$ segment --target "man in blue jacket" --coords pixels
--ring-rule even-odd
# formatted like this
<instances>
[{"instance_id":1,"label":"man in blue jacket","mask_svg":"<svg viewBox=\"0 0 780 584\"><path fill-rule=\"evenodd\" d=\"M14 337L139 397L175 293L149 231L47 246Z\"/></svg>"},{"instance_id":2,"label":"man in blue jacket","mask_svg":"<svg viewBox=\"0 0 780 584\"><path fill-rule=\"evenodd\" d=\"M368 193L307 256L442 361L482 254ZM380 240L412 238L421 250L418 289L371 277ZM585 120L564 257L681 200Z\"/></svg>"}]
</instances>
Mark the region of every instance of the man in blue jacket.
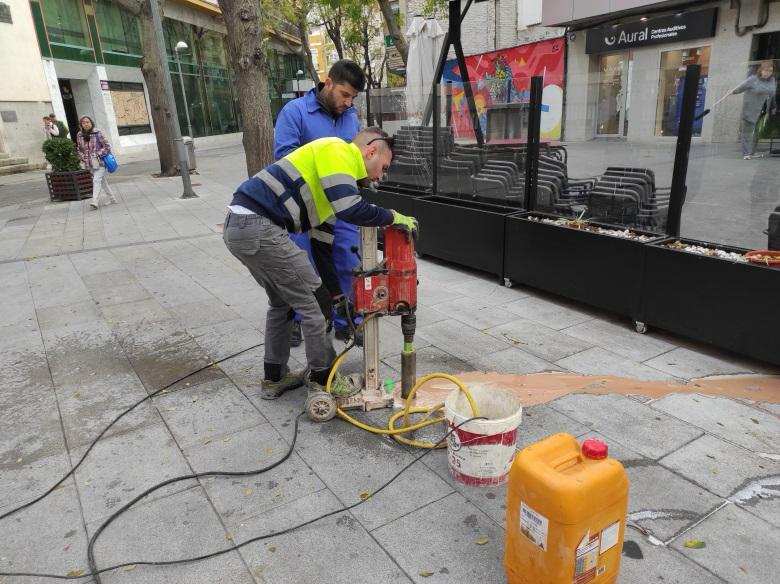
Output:
<instances>
[{"instance_id":1,"label":"man in blue jacket","mask_svg":"<svg viewBox=\"0 0 780 584\"><path fill-rule=\"evenodd\" d=\"M338 137L350 143L359 130L359 122L353 101L365 87L366 78L361 68L351 60L340 60L332 66L325 81L320 83L305 95L287 103L281 111L276 121L274 151L275 159L279 160L302 145L323 137ZM338 218L334 230L333 256L341 288L351 297L352 268L361 263L357 251L360 247L359 228ZM334 315L335 337L340 340L347 341L351 338L351 328L346 320ZM298 246L311 256L309 234L290 235ZM291 346L299 346L302 341L300 316L296 315L291 342Z\"/></svg>"}]
</instances>

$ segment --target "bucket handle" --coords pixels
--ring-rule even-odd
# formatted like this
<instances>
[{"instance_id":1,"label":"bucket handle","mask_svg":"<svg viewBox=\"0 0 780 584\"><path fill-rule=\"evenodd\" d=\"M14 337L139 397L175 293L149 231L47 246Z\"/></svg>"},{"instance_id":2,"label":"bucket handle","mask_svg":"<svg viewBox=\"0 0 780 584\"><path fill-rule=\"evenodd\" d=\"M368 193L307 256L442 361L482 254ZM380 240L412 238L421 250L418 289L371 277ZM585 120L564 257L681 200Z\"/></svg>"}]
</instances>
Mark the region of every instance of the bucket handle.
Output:
<instances>
[{"instance_id":1,"label":"bucket handle","mask_svg":"<svg viewBox=\"0 0 780 584\"><path fill-rule=\"evenodd\" d=\"M579 463L585 462L580 452L575 453L569 453L552 460L550 464L555 471L563 471Z\"/></svg>"}]
</instances>

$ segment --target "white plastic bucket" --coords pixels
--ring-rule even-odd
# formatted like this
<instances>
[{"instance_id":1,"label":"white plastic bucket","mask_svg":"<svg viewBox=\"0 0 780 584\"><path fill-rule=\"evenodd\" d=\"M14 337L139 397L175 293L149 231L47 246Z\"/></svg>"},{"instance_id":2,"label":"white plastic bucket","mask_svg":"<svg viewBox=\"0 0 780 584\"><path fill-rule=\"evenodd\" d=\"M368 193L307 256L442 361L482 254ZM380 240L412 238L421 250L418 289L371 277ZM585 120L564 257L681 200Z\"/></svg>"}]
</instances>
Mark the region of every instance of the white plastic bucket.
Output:
<instances>
[{"instance_id":1,"label":"white plastic bucket","mask_svg":"<svg viewBox=\"0 0 780 584\"><path fill-rule=\"evenodd\" d=\"M469 389L477 408L479 416L485 416L487 420L475 420L457 427L474 415L468 401L463 393L457 389L450 393L445 401L445 416L450 430L454 428L447 441L449 472L453 477L466 484L474 486L494 486L502 484L506 481L516 452L516 435L522 419L522 406L518 398L503 390L489 386L476 386Z\"/></svg>"}]
</instances>

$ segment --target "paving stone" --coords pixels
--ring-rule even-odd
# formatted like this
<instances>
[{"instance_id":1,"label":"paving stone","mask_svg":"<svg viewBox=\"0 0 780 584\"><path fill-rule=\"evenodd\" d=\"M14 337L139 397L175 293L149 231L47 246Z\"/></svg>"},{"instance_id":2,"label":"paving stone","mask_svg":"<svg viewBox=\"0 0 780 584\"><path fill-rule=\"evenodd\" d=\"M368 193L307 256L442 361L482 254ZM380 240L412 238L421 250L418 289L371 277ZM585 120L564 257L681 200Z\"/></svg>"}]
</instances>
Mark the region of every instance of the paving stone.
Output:
<instances>
[{"instance_id":1,"label":"paving stone","mask_svg":"<svg viewBox=\"0 0 780 584\"><path fill-rule=\"evenodd\" d=\"M780 463L762 458L744 449L710 435L704 435L660 460L659 463L722 497L728 497L753 480L771 476L780 475Z\"/></svg>"},{"instance_id":2,"label":"paving stone","mask_svg":"<svg viewBox=\"0 0 780 584\"><path fill-rule=\"evenodd\" d=\"M6 527L0 542L0 572L19 572L48 573L64 576L72 570L87 571L86 552L87 542L77 492L71 478L62 487L40 502L4 520ZM53 580L45 578L19 578L14 580L0 576L0 582L20 582L42 584ZM72 582L88 582L88 578L72 579ZM0 506L0 515L11 509Z\"/></svg>"},{"instance_id":3,"label":"paving stone","mask_svg":"<svg viewBox=\"0 0 780 584\"><path fill-rule=\"evenodd\" d=\"M733 502L750 513L780 528L780 473L776 475L747 481L728 498Z\"/></svg>"},{"instance_id":4,"label":"paving stone","mask_svg":"<svg viewBox=\"0 0 780 584\"><path fill-rule=\"evenodd\" d=\"M439 311L433 306L418 301L418 304L415 316L416 316L416 324L418 328L449 319L450 315Z\"/></svg>"},{"instance_id":5,"label":"paving stone","mask_svg":"<svg viewBox=\"0 0 780 584\"><path fill-rule=\"evenodd\" d=\"M83 280L95 301L100 305L110 305L143 300L151 297L150 292L139 283L130 271L123 269L115 271L83 276Z\"/></svg>"},{"instance_id":6,"label":"paving stone","mask_svg":"<svg viewBox=\"0 0 780 584\"><path fill-rule=\"evenodd\" d=\"M611 394L605 395L569 394L551 403L551 407L611 438L619 441L630 449L649 458L656 459L666 455L701 435L701 431L625 396Z\"/></svg>"},{"instance_id":7,"label":"paving stone","mask_svg":"<svg viewBox=\"0 0 780 584\"><path fill-rule=\"evenodd\" d=\"M238 314L233 310L221 301L216 299L205 300L182 304L178 304L171 307L171 311L181 323L184 328L190 329L212 325L216 325L237 319ZM265 307L263 307L263 314L265 311Z\"/></svg>"},{"instance_id":8,"label":"paving stone","mask_svg":"<svg viewBox=\"0 0 780 584\"><path fill-rule=\"evenodd\" d=\"M264 343L264 333L242 319L233 320L191 328L188 331L198 345L202 347L208 356L213 359L221 359L235 353L246 349L252 346Z\"/></svg>"},{"instance_id":9,"label":"paving stone","mask_svg":"<svg viewBox=\"0 0 780 584\"><path fill-rule=\"evenodd\" d=\"M389 438L371 435L340 420L335 420L326 424L316 424L303 420L300 427L297 450L303 460L316 470L318 476L339 499L347 505L360 500L360 493L371 493L413 460L417 454L413 455ZM354 510L353 514L366 528L370 530L416 510L452 492L450 486L422 464L417 463L383 491L380 496L374 497Z\"/></svg>"},{"instance_id":10,"label":"paving stone","mask_svg":"<svg viewBox=\"0 0 780 584\"><path fill-rule=\"evenodd\" d=\"M490 487L477 487L464 484L450 475L447 450L443 449L433 451L423 459L425 465L432 470L467 500L495 522L498 527L503 528L506 514L506 504L508 484Z\"/></svg>"},{"instance_id":11,"label":"paving stone","mask_svg":"<svg viewBox=\"0 0 780 584\"><path fill-rule=\"evenodd\" d=\"M63 442L58 445L52 439L50 444L45 446L45 450L41 449L35 456L19 456L8 463L4 462L7 456L3 456L3 463L0 468L0 508L8 509L33 499L41 495L50 488L70 470L70 462ZM27 442L33 441L29 437L25 437ZM22 462L16 462L20 457Z\"/></svg>"},{"instance_id":12,"label":"paving stone","mask_svg":"<svg viewBox=\"0 0 780 584\"><path fill-rule=\"evenodd\" d=\"M727 361L685 348L681 347L649 360L645 364L680 378L690 379L716 375L744 373L749 373L753 371L746 365L732 361Z\"/></svg>"},{"instance_id":13,"label":"paving stone","mask_svg":"<svg viewBox=\"0 0 780 584\"><path fill-rule=\"evenodd\" d=\"M274 536L241 548L240 552L256 578L270 584L298 584L306 582L326 582L330 584L350 584L369 581L378 583L399 584L411 582L388 554L363 528L350 512L339 513L287 534ZM303 497L245 522L233 530L234 541L239 542L283 530L341 508L343 504L328 491L324 490Z\"/></svg>"},{"instance_id":14,"label":"paving stone","mask_svg":"<svg viewBox=\"0 0 780 584\"><path fill-rule=\"evenodd\" d=\"M551 363L515 347L508 348L470 361L476 369L488 372L494 372L512 374L525 374L549 371L559 371L560 368Z\"/></svg>"},{"instance_id":15,"label":"paving stone","mask_svg":"<svg viewBox=\"0 0 780 584\"><path fill-rule=\"evenodd\" d=\"M416 350L416 371L418 379L426 375L437 372L443 372L452 374L456 374L473 370L473 367L468 363L449 354L434 346L430 346ZM395 370L400 372L401 368L401 353L383 358L384 362Z\"/></svg>"},{"instance_id":16,"label":"paving stone","mask_svg":"<svg viewBox=\"0 0 780 584\"><path fill-rule=\"evenodd\" d=\"M421 512L407 515L372 532L377 541L392 555L414 582L460 582L505 583L503 565L503 530L459 493L455 493L425 507ZM411 543L425 541L425 545L410 545ZM475 543L484 539L489 541L483 545ZM429 525L436 525L437 529L431 530ZM431 576L422 576L430 572Z\"/></svg>"},{"instance_id":17,"label":"paving stone","mask_svg":"<svg viewBox=\"0 0 780 584\"><path fill-rule=\"evenodd\" d=\"M44 330L61 329L98 322L103 318L98 307L92 299L88 299L71 305L59 306L37 309L36 314L39 327Z\"/></svg>"},{"instance_id":18,"label":"paving stone","mask_svg":"<svg viewBox=\"0 0 780 584\"><path fill-rule=\"evenodd\" d=\"M69 256L72 263L75 268L82 277L109 272L113 272L122 269L122 265L114 255L108 250L102 250L90 252L73 254Z\"/></svg>"},{"instance_id":19,"label":"paving stone","mask_svg":"<svg viewBox=\"0 0 780 584\"><path fill-rule=\"evenodd\" d=\"M559 412L548 404L543 404L523 408L523 418L517 434L517 448L520 449L557 433L564 432L577 436L588 432L590 428Z\"/></svg>"},{"instance_id":20,"label":"paving stone","mask_svg":"<svg viewBox=\"0 0 780 584\"><path fill-rule=\"evenodd\" d=\"M293 454L288 460L277 467L261 474L247 476L206 478L201 481L218 511L227 525L233 527L250 517L264 513L268 510L288 503L302 496L326 488L322 482L297 454ZM196 472L223 471L246 471L260 469L280 460L288 452L289 444L270 424L262 424L254 427L223 435L215 435L212 440L193 445L185 449L185 454ZM286 433L291 434L292 426Z\"/></svg>"},{"instance_id":21,"label":"paving stone","mask_svg":"<svg viewBox=\"0 0 780 584\"><path fill-rule=\"evenodd\" d=\"M570 305L563 299L550 299L537 296L531 296L504 304L501 307L515 314L528 320L542 324L550 328L558 330L573 326L593 319L592 315Z\"/></svg>"},{"instance_id":22,"label":"paving stone","mask_svg":"<svg viewBox=\"0 0 780 584\"><path fill-rule=\"evenodd\" d=\"M443 282L438 281L435 276L421 273L420 263L418 259L418 305L435 307L438 304L463 297L458 291L456 286L452 288L446 287Z\"/></svg>"},{"instance_id":23,"label":"paving stone","mask_svg":"<svg viewBox=\"0 0 780 584\"><path fill-rule=\"evenodd\" d=\"M672 394L652 403L652 408L666 412L676 417L756 453L780 454L780 421L777 417L731 399L690 394Z\"/></svg>"},{"instance_id":24,"label":"paving stone","mask_svg":"<svg viewBox=\"0 0 780 584\"><path fill-rule=\"evenodd\" d=\"M200 488L196 487L132 508L103 531L94 547L96 561L101 567L136 561L160 561L198 556L229 547L228 534ZM175 582L198 584L212 584L216 582L227 582L238 584L255 584L237 550L204 561L170 566L138 566L130 571L124 568L102 575L100 579L108 584L121 583L146 584L169 584ZM90 534L95 532L100 523L95 521L87 526Z\"/></svg>"},{"instance_id":25,"label":"paving stone","mask_svg":"<svg viewBox=\"0 0 780 584\"><path fill-rule=\"evenodd\" d=\"M60 305L69 305L89 299L89 292L71 263L56 258L42 258L34 260L28 262L28 277L36 308L42 308Z\"/></svg>"},{"instance_id":26,"label":"paving stone","mask_svg":"<svg viewBox=\"0 0 780 584\"><path fill-rule=\"evenodd\" d=\"M625 532L620 574L618 584L725 584L725 581L702 568L673 549L648 543L645 537L629 527Z\"/></svg>"},{"instance_id":27,"label":"paving stone","mask_svg":"<svg viewBox=\"0 0 780 584\"><path fill-rule=\"evenodd\" d=\"M773 413L777 416L780 416L780 403L764 402L758 405L762 408Z\"/></svg>"},{"instance_id":28,"label":"paving stone","mask_svg":"<svg viewBox=\"0 0 780 584\"><path fill-rule=\"evenodd\" d=\"M734 505L727 505L702 522L673 543L674 547L687 557L730 583L737 584L764 584L775 581L780 567L780 555L776 554L780 546L780 531L775 527L756 519L750 514ZM684 548L684 543L688 540L699 540L705 542L706 547L699 549Z\"/></svg>"},{"instance_id":29,"label":"paving stone","mask_svg":"<svg viewBox=\"0 0 780 584\"><path fill-rule=\"evenodd\" d=\"M466 361L470 361L509 348L508 344L492 337L474 330L455 320L450 319L426 326L417 329L425 339L436 339L435 346L454 356Z\"/></svg>"},{"instance_id":30,"label":"paving stone","mask_svg":"<svg viewBox=\"0 0 780 584\"><path fill-rule=\"evenodd\" d=\"M517 319L485 331L491 335L508 342L525 351L552 362L582 351L592 346L591 344L574 338L566 334L525 319Z\"/></svg>"},{"instance_id":31,"label":"paving stone","mask_svg":"<svg viewBox=\"0 0 780 584\"><path fill-rule=\"evenodd\" d=\"M667 541L720 505L723 500L700 487L649 461L645 462L625 463L630 483L629 493L628 520L639 525L649 531L659 540Z\"/></svg>"},{"instance_id":32,"label":"paving stone","mask_svg":"<svg viewBox=\"0 0 780 584\"><path fill-rule=\"evenodd\" d=\"M641 362L652 358L675 349L675 345L653 337L653 333L645 334L638 334L630 327L628 322L619 324L603 320L595 319L563 330L566 334L591 344L599 346L614 353L635 361Z\"/></svg>"},{"instance_id":33,"label":"paving stone","mask_svg":"<svg viewBox=\"0 0 780 584\"><path fill-rule=\"evenodd\" d=\"M589 375L608 375L645 380L671 380L670 375L655 369L610 352L600 347L594 347L554 362L559 366L580 374Z\"/></svg>"},{"instance_id":34,"label":"paving stone","mask_svg":"<svg viewBox=\"0 0 780 584\"><path fill-rule=\"evenodd\" d=\"M264 418L246 397L228 380L223 379L204 383L186 390L179 390L156 397L154 402L180 447L185 449L190 446L201 444L206 440L216 440L240 430L266 422Z\"/></svg>"},{"instance_id":35,"label":"paving stone","mask_svg":"<svg viewBox=\"0 0 780 584\"><path fill-rule=\"evenodd\" d=\"M515 286L511 288L507 288L502 284L497 282L495 278L479 277L472 279L457 285L457 291L462 294L470 298L476 299L490 305L497 306L526 297L530 294L521 286Z\"/></svg>"},{"instance_id":36,"label":"paving stone","mask_svg":"<svg viewBox=\"0 0 780 584\"><path fill-rule=\"evenodd\" d=\"M97 443L75 474L83 507L83 513L87 523L105 518L144 490L169 478L191 474L191 470L163 423L141 427L131 432L106 438ZM149 495L148 501L190 487L195 481L180 481ZM82 457L86 449L81 447L72 452L74 463Z\"/></svg>"},{"instance_id":37,"label":"paving stone","mask_svg":"<svg viewBox=\"0 0 780 584\"><path fill-rule=\"evenodd\" d=\"M515 319L515 315L503 308L498 307L486 300L480 300L473 298L460 298L435 305L436 309L467 325L480 331L494 327Z\"/></svg>"}]
</instances>

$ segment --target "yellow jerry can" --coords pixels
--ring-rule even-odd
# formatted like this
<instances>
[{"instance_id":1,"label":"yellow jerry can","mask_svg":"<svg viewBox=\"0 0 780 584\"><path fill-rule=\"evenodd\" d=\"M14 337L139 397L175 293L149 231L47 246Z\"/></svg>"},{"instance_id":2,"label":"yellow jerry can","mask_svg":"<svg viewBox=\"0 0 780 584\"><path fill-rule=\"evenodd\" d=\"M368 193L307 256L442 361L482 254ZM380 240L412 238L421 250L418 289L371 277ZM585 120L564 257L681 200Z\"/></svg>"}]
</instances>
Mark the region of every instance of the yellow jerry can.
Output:
<instances>
[{"instance_id":1,"label":"yellow jerry can","mask_svg":"<svg viewBox=\"0 0 780 584\"><path fill-rule=\"evenodd\" d=\"M507 500L504 566L509 584L615 584L619 574L628 498L628 478L621 463L608 457L608 446L599 440L585 440L581 447L571 434L558 433L527 447L516 456L510 473Z\"/></svg>"}]
</instances>

